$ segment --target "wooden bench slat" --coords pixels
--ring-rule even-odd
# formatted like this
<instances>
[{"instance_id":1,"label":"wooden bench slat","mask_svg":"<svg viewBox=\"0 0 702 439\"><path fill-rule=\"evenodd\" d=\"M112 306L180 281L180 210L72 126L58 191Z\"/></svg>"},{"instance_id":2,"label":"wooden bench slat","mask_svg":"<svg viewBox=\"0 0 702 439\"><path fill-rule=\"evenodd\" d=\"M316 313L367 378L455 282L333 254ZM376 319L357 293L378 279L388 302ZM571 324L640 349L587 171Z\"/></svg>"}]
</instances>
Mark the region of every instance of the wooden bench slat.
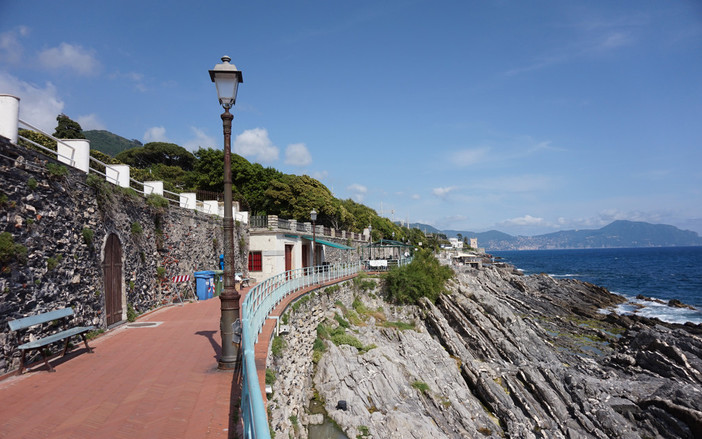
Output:
<instances>
[{"instance_id":1,"label":"wooden bench slat","mask_svg":"<svg viewBox=\"0 0 702 439\"><path fill-rule=\"evenodd\" d=\"M74 313L72 308L65 308L31 316L9 321L8 324L11 330L15 331L16 330L28 328L32 326L48 322L73 315Z\"/></svg>"},{"instance_id":2,"label":"wooden bench slat","mask_svg":"<svg viewBox=\"0 0 702 439\"><path fill-rule=\"evenodd\" d=\"M93 325L88 327L75 327L40 339L20 345L17 349L21 350L25 350L36 349L64 339L66 338L96 329Z\"/></svg>"}]
</instances>

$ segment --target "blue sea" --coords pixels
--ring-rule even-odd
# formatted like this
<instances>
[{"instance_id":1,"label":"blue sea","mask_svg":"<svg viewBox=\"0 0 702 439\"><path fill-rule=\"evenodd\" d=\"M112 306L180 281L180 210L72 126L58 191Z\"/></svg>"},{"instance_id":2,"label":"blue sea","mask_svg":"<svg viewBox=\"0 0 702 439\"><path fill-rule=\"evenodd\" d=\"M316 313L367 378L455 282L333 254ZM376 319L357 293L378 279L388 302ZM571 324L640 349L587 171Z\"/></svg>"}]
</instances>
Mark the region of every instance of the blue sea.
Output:
<instances>
[{"instance_id":1,"label":"blue sea","mask_svg":"<svg viewBox=\"0 0 702 439\"><path fill-rule=\"evenodd\" d=\"M602 286L627 298L629 303L621 305L615 310L621 314L636 314L648 317L655 317L671 323L702 323L702 247L673 247L665 248L593 249L569 250L505 251L491 252L493 256L498 257L522 270L525 274L546 273L555 278L572 278ZM667 302L672 299L677 299L686 304L694 306L696 310L668 307ZM636 299L637 295L663 300L664 304Z\"/></svg>"}]
</instances>

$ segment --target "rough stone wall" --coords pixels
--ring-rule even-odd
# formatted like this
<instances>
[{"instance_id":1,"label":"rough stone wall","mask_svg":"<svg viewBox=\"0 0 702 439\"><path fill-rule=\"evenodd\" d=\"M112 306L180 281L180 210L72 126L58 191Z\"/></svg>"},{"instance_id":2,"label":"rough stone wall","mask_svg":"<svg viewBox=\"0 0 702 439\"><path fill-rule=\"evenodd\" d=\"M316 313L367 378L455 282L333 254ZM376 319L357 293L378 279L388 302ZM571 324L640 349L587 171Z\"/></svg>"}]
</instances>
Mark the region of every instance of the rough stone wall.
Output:
<instances>
[{"instance_id":1,"label":"rough stone wall","mask_svg":"<svg viewBox=\"0 0 702 439\"><path fill-rule=\"evenodd\" d=\"M281 336L286 343L281 356L275 356L269 351L267 366L276 373L276 380L272 387L274 392L268 403L270 424L278 437L307 437L307 427L310 422L307 411L309 403L313 396L312 390L313 386L312 379L315 367L312 358L314 341L317 337L316 329L318 324L326 320L333 320L337 300L350 306L353 299L353 293L350 282L343 282L335 293L327 293L329 287L315 291L298 300L301 305L296 307L294 303L285 311L290 333ZM290 419L291 415L299 418L299 424L294 426Z\"/></svg>"},{"instance_id":2,"label":"rough stone wall","mask_svg":"<svg viewBox=\"0 0 702 439\"><path fill-rule=\"evenodd\" d=\"M175 294L170 279L175 275L193 275L193 271L218 269L223 246L222 222L220 218L175 207L157 207L135 191L122 189L105 182L103 177L95 174L87 175L30 150L12 145L0 137L0 233L4 233L0 253L0 374L17 368L19 355L16 346L29 340L25 337L41 336L45 328L32 328L27 335L10 332L7 321L69 306L75 310L74 325L92 325L106 329L103 269L104 248L110 233L117 234L122 247L122 289L128 303L138 314L173 301ZM241 224L236 224L234 242L235 263L237 270L245 268L248 237L248 230ZM191 279L190 285L178 287L182 292L195 290L195 281Z\"/></svg>"},{"instance_id":3,"label":"rough stone wall","mask_svg":"<svg viewBox=\"0 0 702 439\"><path fill-rule=\"evenodd\" d=\"M326 237L323 239L343 245L355 247L355 250L345 250L327 246L325 246L324 251L325 252L324 257L325 262L332 264L351 262L355 262L361 259L361 253L360 246L364 245L364 243L360 241L355 241Z\"/></svg>"}]
</instances>

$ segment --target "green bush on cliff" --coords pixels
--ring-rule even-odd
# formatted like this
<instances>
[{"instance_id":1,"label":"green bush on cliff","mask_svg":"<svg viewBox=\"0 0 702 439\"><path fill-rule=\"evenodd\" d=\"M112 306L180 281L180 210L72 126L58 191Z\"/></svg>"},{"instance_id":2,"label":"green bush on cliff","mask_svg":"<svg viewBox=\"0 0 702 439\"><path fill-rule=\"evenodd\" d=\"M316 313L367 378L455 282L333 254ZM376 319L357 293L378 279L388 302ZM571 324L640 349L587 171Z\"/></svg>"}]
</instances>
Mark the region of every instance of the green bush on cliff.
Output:
<instances>
[{"instance_id":1,"label":"green bush on cliff","mask_svg":"<svg viewBox=\"0 0 702 439\"><path fill-rule=\"evenodd\" d=\"M407 265L393 269L385 275L385 289L391 301L401 304L416 304L420 298L425 297L434 302L444 290L445 282L453 276L453 272L450 267L441 265L429 250L421 250L416 253L412 262Z\"/></svg>"},{"instance_id":2,"label":"green bush on cliff","mask_svg":"<svg viewBox=\"0 0 702 439\"><path fill-rule=\"evenodd\" d=\"M8 232L2 232L0 235L0 264L6 264L13 260L23 263L26 262L27 256L27 248L20 244L16 244L12 234Z\"/></svg>"}]
</instances>

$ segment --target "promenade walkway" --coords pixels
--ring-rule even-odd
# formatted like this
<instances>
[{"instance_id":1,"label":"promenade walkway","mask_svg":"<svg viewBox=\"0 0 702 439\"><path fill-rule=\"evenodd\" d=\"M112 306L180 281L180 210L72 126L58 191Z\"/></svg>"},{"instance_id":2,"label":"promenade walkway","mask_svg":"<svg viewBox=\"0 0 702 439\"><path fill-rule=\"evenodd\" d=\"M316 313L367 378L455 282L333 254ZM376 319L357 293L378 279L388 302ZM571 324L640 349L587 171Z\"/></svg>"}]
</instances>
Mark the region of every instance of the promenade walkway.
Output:
<instances>
[{"instance_id":1,"label":"promenade walkway","mask_svg":"<svg viewBox=\"0 0 702 439\"><path fill-rule=\"evenodd\" d=\"M157 326L130 327L123 325L90 342L95 352L88 355L81 343L63 359L52 360L56 373L48 373L41 361L23 375L0 381L0 438L193 438L228 438L235 427L230 425L231 413L238 408L239 394L231 395L236 388L232 371L217 371L217 359L221 351L219 324L220 316L220 300L216 299L163 308L142 317L136 323L158 322Z\"/></svg>"},{"instance_id":2,"label":"promenade walkway","mask_svg":"<svg viewBox=\"0 0 702 439\"><path fill-rule=\"evenodd\" d=\"M217 359L222 351L219 327L220 300L216 299L162 308L139 318L135 323L123 325L90 342L95 353L88 354L81 343L64 358L51 361L57 372L48 373L43 362L35 363L24 375L10 377L0 382L0 439L31 438L79 439L84 438L203 438L220 439L240 437L241 426L233 424L238 420L240 379L230 371L217 371ZM255 348L256 365L264 399L265 365L269 342L275 328L276 319L267 319ZM287 306L297 298L315 289L353 278L353 275L324 284L312 286L289 295L271 312L270 316L280 316ZM243 301L249 288L240 291Z\"/></svg>"}]
</instances>

